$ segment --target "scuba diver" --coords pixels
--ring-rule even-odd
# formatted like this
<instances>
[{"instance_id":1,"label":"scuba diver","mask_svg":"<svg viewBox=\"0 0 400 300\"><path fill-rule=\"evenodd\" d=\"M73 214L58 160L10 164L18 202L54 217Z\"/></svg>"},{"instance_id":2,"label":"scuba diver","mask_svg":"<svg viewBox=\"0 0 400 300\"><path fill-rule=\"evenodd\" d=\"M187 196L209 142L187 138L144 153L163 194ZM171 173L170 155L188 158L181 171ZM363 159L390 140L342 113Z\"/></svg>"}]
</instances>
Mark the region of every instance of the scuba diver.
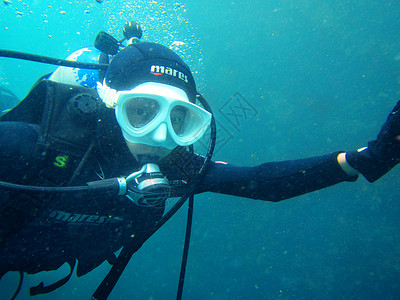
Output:
<instances>
[{"instance_id":1,"label":"scuba diver","mask_svg":"<svg viewBox=\"0 0 400 300\"><path fill-rule=\"evenodd\" d=\"M215 124L211 109L203 97L197 92L195 81L187 64L173 51L157 43L140 41L141 32L127 38L125 31L133 28L139 31L138 24L130 22L124 30L126 45L102 32L103 45L96 39L96 49L84 49L74 54L77 60L85 52L96 56L98 66L89 63L77 71L70 67L60 67L52 74L41 77L24 100L0 119L0 194L0 276L10 271L32 274L57 269L66 262L72 267L70 274L49 286L39 285L30 289L31 295L49 293L67 282L77 262L76 275L83 276L107 260L113 267L93 296L94 299L106 299L131 256L189 197L191 202L195 194L210 192L276 202L328 187L346 181L356 181L360 172L369 182L374 182L400 162L400 101L394 108L375 140L368 143L367 147L349 152L339 151L322 156L290 161L264 163L253 167L234 166L228 163L211 161L215 138ZM204 135L208 127L212 129L208 153L204 156L194 153L192 145ZM166 212L166 199L179 198L173 208ZM80 72L85 66L99 69L98 74ZM115 253L122 249L117 258Z\"/></svg>"}]
</instances>

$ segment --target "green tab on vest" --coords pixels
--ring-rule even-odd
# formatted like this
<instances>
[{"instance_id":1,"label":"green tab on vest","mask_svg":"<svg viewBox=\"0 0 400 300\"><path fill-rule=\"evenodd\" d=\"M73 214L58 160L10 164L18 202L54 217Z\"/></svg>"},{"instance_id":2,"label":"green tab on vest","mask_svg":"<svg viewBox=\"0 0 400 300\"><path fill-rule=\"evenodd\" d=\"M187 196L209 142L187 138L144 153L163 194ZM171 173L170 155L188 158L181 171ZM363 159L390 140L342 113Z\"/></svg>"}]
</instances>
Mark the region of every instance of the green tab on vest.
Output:
<instances>
[{"instance_id":1,"label":"green tab on vest","mask_svg":"<svg viewBox=\"0 0 400 300\"><path fill-rule=\"evenodd\" d=\"M43 153L42 167L39 172L39 176L49 182L57 186L66 184L69 181L80 162L81 158L57 151L47 150Z\"/></svg>"}]
</instances>

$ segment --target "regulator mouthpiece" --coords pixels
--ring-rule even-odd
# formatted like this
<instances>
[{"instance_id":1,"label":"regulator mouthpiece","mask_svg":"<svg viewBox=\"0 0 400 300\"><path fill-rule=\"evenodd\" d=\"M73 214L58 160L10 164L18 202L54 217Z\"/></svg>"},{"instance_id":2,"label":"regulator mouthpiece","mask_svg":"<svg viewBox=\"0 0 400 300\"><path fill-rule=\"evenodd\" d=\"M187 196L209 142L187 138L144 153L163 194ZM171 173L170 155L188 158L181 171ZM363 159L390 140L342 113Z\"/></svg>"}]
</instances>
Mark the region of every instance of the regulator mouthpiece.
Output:
<instances>
[{"instance_id":1,"label":"regulator mouthpiece","mask_svg":"<svg viewBox=\"0 0 400 300\"><path fill-rule=\"evenodd\" d=\"M168 180L165 178L157 165L153 163L148 163L143 166L139 171L132 174L126 178L127 186L127 190L126 197L128 198L136 204L140 206L150 207L162 205L168 198L170 196L171 190Z\"/></svg>"}]
</instances>

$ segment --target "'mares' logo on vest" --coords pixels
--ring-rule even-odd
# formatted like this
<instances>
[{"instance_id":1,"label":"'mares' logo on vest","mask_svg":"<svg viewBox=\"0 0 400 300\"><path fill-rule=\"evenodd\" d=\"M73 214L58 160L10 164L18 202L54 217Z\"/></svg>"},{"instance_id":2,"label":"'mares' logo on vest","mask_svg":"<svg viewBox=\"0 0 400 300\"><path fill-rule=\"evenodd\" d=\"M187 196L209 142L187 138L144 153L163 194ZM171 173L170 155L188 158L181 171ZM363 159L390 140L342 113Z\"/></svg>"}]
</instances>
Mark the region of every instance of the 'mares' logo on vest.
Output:
<instances>
[{"instance_id":1,"label":"'mares' logo on vest","mask_svg":"<svg viewBox=\"0 0 400 300\"><path fill-rule=\"evenodd\" d=\"M184 73L172 68L163 66L156 65L152 65L150 70L151 74L158 76L161 75L165 74L168 75L178 78L188 83L188 77Z\"/></svg>"}]
</instances>

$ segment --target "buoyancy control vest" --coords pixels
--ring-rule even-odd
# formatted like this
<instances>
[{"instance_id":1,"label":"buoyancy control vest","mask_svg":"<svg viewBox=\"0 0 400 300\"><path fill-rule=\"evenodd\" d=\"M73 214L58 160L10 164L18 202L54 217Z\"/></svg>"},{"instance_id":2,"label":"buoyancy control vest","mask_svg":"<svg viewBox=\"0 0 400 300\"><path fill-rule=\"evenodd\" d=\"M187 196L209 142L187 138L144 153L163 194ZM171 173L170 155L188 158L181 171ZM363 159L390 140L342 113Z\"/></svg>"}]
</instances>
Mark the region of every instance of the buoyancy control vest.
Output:
<instances>
[{"instance_id":1,"label":"buoyancy control vest","mask_svg":"<svg viewBox=\"0 0 400 300\"><path fill-rule=\"evenodd\" d=\"M27 96L19 105L1 117L0 121L10 121L23 122L34 125L38 132L38 139L34 156L39 158L33 162L19 183L28 183L33 185L56 186L68 185L79 170L82 159L94 143L95 131L102 104L95 91L91 89L63 84L43 79L39 79ZM18 222L20 226L29 222L44 203L34 196L18 192L19 197L16 197L16 192L5 192L0 215L0 242L9 232L17 229L14 222L10 222L10 219L23 217L24 222ZM8 200L21 197L25 199L18 201L6 201Z\"/></svg>"},{"instance_id":2,"label":"buoyancy control vest","mask_svg":"<svg viewBox=\"0 0 400 300\"><path fill-rule=\"evenodd\" d=\"M34 161L20 183L28 182L33 185L60 186L68 185L79 170L82 164L83 158L93 146L97 122L102 103L94 90L87 88L58 83L40 78L23 101L13 109L1 116L0 121L7 122L24 122L32 125L38 130L38 138L34 156L39 158ZM2 196L0 214L0 244L9 235L17 232L34 219L46 203L46 198L39 194L33 195L22 192L8 191L2 191ZM68 280L75 264L75 258L71 258L68 262L71 267L71 273L65 278L49 287L40 286L31 290L31 294L45 293L57 288ZM35 269L28 267L27 272L35 273ZM9 270L1 270L2 274Z\"/></svg>"}]
</instances>

